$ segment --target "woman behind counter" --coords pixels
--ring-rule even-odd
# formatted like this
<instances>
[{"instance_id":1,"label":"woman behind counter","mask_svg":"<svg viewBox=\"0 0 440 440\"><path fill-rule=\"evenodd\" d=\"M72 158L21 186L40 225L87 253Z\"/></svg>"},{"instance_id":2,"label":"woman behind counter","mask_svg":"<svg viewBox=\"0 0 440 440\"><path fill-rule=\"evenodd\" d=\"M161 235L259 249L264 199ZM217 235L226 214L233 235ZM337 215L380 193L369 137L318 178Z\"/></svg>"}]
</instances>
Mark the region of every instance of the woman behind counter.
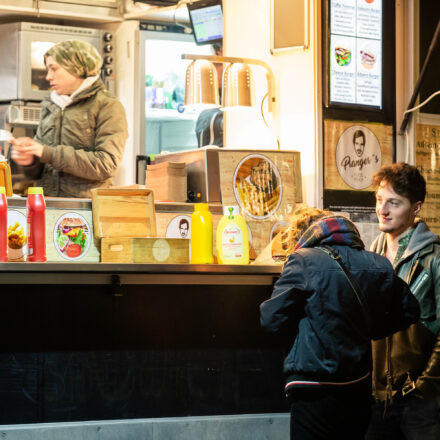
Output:
<instances>
[{"instance_id":1,"label":"woman behind counter","mask_svg":"<svg viewBox=\"0 0 440 440\"><path fill-rule=\"evenodd\" d=\"M123 105L104 86L99 77L102 60L96 49L90 44L77 40L68 40L56 44L45 53L44 59L47 70L47 78L53 90L50 96L42 102L41 120L34 139L26 137L18 138L13 141L12 159L18 164L27 178L37 181L37 186L43 186L45 195L56 197L91 197L90 189L111 186L112 179L122 160L127 134L127 124Z\"/></svg>"}]
</instances>

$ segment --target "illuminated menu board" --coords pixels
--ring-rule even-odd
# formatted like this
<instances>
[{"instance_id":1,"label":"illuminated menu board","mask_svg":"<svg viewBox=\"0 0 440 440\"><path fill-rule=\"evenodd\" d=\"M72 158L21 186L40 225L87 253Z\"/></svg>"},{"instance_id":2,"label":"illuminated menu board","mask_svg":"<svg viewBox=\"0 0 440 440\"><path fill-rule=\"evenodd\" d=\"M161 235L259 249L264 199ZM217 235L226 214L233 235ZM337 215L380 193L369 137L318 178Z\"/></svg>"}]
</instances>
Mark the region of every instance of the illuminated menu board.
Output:
<instances>
[{"instance_id":1,"label":"illuminated menu board","mask_svg":"<svg viewBox=\"0 0 440 440\"><path fill-rule=\"evenodd\" d=\"M355 105L370 106L376 108L382 108L382 0L330 0L330 40L329 44L330 54L329 71L330 69L329 96L330 103L337 103Z\"/></svg>"}]
</instances>

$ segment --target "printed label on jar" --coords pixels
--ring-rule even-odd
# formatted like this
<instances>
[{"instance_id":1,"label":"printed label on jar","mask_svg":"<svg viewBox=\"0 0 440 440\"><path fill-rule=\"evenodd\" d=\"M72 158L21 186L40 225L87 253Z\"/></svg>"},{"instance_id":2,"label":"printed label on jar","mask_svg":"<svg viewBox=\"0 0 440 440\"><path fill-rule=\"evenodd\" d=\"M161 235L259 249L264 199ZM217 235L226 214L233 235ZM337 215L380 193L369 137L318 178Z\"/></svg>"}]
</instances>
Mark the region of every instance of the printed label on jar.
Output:
<instances>
[{"instance_id":1,"label":"printed label on jar","mask_svg":"<svg viewBox=\"0 0 440 440\"><path fill-rule=\"evenodd\" d=\"M222 244L223 258L224 260L229 259L229 260L238 259L243 256L243 237L242 232L238 226L234 222L225 227L222 233Z\"/></svg>"}]
</instances>

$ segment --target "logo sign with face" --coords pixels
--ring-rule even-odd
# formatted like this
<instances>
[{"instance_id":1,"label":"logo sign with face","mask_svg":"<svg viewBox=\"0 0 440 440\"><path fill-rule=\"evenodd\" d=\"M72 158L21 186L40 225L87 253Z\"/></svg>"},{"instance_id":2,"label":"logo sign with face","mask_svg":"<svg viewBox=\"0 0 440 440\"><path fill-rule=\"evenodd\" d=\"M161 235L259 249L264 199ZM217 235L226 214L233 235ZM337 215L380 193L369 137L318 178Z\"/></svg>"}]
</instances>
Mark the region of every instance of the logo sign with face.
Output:
<instances>
[{"instance_id":1,"label":"logo sign with face","mask_svg":"<svg viewBox=\"0 0 440 440\"><path fill-rule=\"evenodd\" d=\"M277 210L282 200L282 189L280 172L272 161L263 155L254 154L247 156L240 161L235 170L233 180L234 194L237 202L243 211L249 216L255 219L263 219L267 218Z\"/></svg>"},{"instance_id":2,"label":"logo sign with face","mask_svg":"<svg viewBox=\"0 0 440 440\"><path fill-rule=\"evenodd\" d=\"M191 219L190 216L178 215L172 219L169 223L167 227L166 234L166 238L190 238L190 223Z\"/></svg>"},{"instance_id":3,"label":"logo sign with face","mask_svg":"<svg viewBox=\"0 0 440 440\"><path fill-rule=\"evenodd\" d=\"M382 156L379 141L373 132L364 126L358 125L349 127L340 137L336 149L336 162L338 171L341 177L348 186L355 189L364 189L370 186L372 183L373 174L378 171L382 164Z\"/></svg>"}]
</instances>

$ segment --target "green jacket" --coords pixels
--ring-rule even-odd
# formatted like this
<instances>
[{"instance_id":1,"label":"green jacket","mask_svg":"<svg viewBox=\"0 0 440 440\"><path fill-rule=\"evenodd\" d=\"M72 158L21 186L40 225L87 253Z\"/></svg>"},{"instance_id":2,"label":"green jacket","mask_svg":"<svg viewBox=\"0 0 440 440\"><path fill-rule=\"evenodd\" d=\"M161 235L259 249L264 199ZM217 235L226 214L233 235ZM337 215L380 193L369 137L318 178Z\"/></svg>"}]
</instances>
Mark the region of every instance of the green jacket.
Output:
<instances>
[{"instance_id":1,"label":"green jacket","mask_svg":"<svg viewBox=\"0 0 440 440\"><path fill-rule=\"evenodd\" d=\"M34 140L44 145L42 156L31 165L22 168L27 177L37 181L37 186L44 186L44 195L58 197L91 197L90 189L101 187L107 187L111 185L112 179L122 160L127 134L127 123L123 106L110 92L106 90L101 80L97 80L93 85L76 96L71 103L63 110L49 99L43 100L40 123Z\"/></svg>"},{"instance_id":2,"label":"green jacket","mask_svg":"<svg viewBox=\"0 0 440 440\"><path fill-rule=\"evenodd\" d=\"M392 397L403 390L413 392L426 399L440 397L440 244L440 238L431 232L423 221L419 221L416 226L407 248L395 267L396 274L409 284L411 290L419 302L421 309L421 315L420 322L412 325L406 330L398 332L388 338L373 342L373 394L377 400L392 400ZM385 234L381 233L372 245L371 250L379 253L383 253L385 242Z\"/></svg>"}]
</instances>

